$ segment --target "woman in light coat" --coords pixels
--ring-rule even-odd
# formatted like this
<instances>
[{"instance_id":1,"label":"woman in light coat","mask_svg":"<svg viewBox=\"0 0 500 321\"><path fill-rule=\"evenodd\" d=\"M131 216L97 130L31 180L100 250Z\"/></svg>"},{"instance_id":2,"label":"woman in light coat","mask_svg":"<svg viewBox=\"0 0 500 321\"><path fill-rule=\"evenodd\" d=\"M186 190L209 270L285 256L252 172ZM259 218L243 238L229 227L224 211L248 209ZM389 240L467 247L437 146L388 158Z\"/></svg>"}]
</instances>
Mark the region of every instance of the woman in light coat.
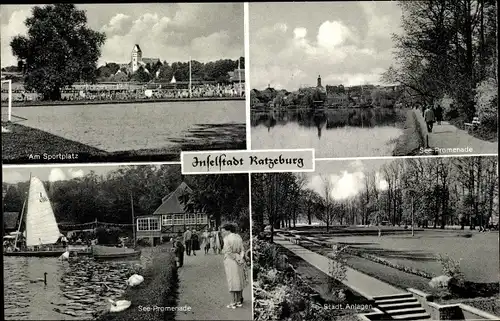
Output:
<instances>
[{"instance_id":1,"label":"woman in light coat","mask_svg":"<svg viewBox=\"0 0 500 321\"><path fill-rule=\"evenodd\" d=\"M226 224L223 228L224 240L223 238L224 246L222 252L224 255L224 265L229 291L232 296L232 302L226 307L233 309L242 306L243 298L242 294L246 283L245 268L245 251L243 245L243 241L240 235L236 234L236 227L231 224Z\"/></svg>"}]
</instances>

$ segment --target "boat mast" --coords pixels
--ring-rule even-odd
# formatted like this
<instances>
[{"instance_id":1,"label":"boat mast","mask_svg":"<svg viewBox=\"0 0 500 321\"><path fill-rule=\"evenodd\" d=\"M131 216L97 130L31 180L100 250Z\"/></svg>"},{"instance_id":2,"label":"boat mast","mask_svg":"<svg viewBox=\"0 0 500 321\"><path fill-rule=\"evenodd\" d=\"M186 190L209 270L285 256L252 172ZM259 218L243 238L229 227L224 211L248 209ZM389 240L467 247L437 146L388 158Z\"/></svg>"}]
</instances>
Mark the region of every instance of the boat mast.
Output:
<instances>
[{"instance_id":1,"label":"boat mast","mask_svg":"<svg viewBox=\"0 0 500 321\"><path fill-rule=\"evenodd\" d=\"M134 248L136 247L136 237L135 224L134 207L132 192L130 194L131 202L131 206L132 220L133 232Z\"/></svg>"}]
</instances>

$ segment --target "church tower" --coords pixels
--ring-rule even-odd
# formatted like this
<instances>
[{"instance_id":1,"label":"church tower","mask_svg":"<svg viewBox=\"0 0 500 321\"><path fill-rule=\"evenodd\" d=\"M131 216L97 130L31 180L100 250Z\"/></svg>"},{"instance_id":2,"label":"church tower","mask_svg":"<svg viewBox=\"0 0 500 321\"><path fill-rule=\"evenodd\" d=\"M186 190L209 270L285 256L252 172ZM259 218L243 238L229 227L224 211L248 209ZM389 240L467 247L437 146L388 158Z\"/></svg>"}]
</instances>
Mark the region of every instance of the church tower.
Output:
<instances>
[{"instance_id":1,"label":"church tower","mask_svg":"<svg viewBox=\"0 0 500 321\"><path fill-rule=\"evenodd\" d=\"M322 87L321 80L321 76L319 75L317 79L317 86L318 88Z\"/></svg>"},{"instance_id":2,"label":"church tower","mask_svg":"<svg viewBox=\"0 0 500 321\"><path fill-rule=\"evenodd\" d=\"M135 44L131 54L132 72L136 72L139 68L142 61L142 52L138 44Z\"/></svg>"}]
</instances>

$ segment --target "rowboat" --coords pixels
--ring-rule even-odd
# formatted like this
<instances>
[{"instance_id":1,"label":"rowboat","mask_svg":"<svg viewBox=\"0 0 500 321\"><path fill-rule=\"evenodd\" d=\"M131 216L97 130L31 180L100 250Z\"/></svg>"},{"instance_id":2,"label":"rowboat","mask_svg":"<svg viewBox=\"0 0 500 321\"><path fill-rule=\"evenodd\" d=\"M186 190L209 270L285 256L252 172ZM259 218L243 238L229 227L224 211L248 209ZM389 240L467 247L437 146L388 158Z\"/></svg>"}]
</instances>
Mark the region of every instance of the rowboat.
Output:
<instances>
[{"instance_id":1,"label":"rowboat","mask_svg":"<svg viewBox=\"0 0 500 321\"><path fill-rule=\"evenodd\" d=\"M98 260L115 259L138 258L141 254L141 250L136 250L132 248L120 247L116 247L100 245L92 245L92 254L94 259Z\"/></svg>"}]
</instances>

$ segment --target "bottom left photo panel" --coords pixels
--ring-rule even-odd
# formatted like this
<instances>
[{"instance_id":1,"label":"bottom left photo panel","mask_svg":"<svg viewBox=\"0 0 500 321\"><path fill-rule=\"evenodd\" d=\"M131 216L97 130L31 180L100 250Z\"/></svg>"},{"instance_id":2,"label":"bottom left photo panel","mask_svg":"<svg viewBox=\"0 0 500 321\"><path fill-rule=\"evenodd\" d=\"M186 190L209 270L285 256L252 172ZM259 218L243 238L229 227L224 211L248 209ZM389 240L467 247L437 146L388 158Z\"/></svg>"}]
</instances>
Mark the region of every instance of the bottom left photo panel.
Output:
<instances>
[{"instance_id":1,"label":"bottom left photo panel","mask_svg":"<svg viewBox=\"0 0 500 321\"><path fill-rule=\"evenodd\" d=\"M180 164L152 165L102 165L38 167L3 167L3 244L4 310L5 320L252 320L251 265L249 198L249 174L199 175L182 175Z\"/></svg>"}]
</instances>

